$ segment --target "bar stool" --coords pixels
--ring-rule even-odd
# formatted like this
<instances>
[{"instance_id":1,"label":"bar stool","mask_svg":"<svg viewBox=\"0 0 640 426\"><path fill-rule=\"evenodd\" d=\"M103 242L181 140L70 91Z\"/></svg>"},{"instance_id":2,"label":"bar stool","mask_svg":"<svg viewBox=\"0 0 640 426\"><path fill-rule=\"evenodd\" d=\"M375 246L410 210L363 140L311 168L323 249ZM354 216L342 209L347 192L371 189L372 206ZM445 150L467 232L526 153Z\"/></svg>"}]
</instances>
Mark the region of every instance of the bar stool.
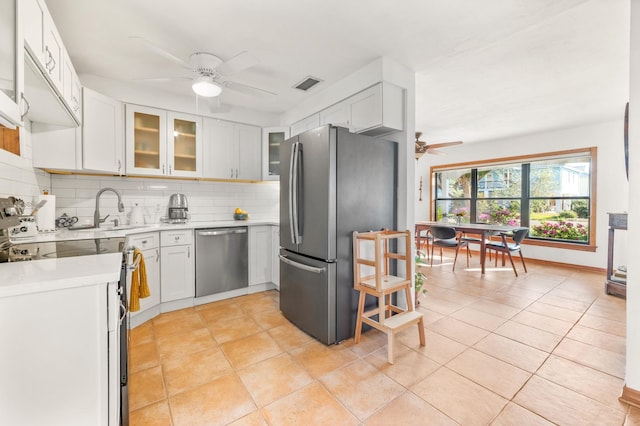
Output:
<instances>
[{"instance_id":1,"label":"bar stool","mask_svg":"<svg viewBox=\"0 0 640 426\"><path fill-rule=\"evenodd\" d=\"M402 330L412 325L417 325L421 346L425 346L425 337L423 315L414 310L411 288L412 266L411 255L411 231L394 231L385 230L372 232L353 233L354 266L354 289L359 291L359 300L354 342L360 343L363 322L387 334L388 350L388 363L394 364L394 355L395 335ZM407 304L407 310L393 304L393 294L404 291ZM365 301L367 293L379 299L377 308L364 312ZM390 263L391 259L398 268L400 263L404 263L405 269L404 277L390 274ZM390 251L390 243L392 239L398 240L397 248L404 247L404 253ZM360 246L367 242L367 250ZM378 320L373 319L376 315Z\"/></svg>"}]
</instances>

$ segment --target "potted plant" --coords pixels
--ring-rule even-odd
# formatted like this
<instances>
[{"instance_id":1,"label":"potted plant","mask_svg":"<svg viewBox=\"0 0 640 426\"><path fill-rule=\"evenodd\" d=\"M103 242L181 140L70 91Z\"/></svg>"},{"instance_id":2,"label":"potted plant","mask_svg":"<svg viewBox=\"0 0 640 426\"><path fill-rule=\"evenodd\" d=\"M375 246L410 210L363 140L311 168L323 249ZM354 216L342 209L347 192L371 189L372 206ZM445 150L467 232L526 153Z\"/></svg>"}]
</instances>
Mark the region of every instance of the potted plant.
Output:
<instances>
[{"instance_id":1,"label":"potted plant","mask_svg":"<svg viewBox=\"0 0 640 426\"><path fill-rule=\"evenodd\" d=\"M416 252L415 261L414 283L415 287L415 304L416 308L420 304L419 297L421 294L425 295L428 291L424 286L427 276L423 273L417 269L422 266L427 264L422 262L422 256L425 254L419 250Z\"/></svg>"}]
</instances>

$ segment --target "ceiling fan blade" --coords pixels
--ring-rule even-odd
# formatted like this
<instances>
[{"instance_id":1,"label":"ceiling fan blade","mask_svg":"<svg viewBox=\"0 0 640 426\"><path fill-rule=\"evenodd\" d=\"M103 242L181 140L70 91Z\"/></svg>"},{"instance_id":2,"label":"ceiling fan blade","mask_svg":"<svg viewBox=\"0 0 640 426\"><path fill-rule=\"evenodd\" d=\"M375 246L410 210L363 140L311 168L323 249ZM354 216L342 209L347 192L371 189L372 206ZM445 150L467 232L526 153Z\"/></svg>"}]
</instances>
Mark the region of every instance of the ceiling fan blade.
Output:
<instances>
[{"instance_id":1,"label":"ceiling fan blade","mask_svg":"<svg viewBox=\"0 0 640 426\"><path fill-rule=\"evenodd\" d=\"M243 51L226 61L219 65L216 69L216 71L225 76L234 74L256 65L258 62L257 58L256 58L247 51Z\"/></svg>"},{"instance_id":2,"label":"ceiling fan blade","mask_svg":"<svg viewBox=\"0 0 640 426\"><path fill-rule=\"evenodd\" d=\"M277 96L277 94L266 90L243 84L231 81L224 81L223 83L224 87L237 92L253 96L264 98L272 98Z\"/></svg>"},{"instance_id":3,"label":"ceiling fan blade","mask_svg":"<svg viewBox=\"0 0 640 426\"><path fill-rule=\"evenodd\" d=\"M144 38L139 36L129 36L129 38L133 39L139 42L155 53L178 64L183 68L190 70L193 70L193 67L187 62L179 58L173 54L169 52L163 48Z\"/></svg>"},{"instance_id":4,"label":"ceiling fan blade","mask_svg":"<svg viewBox=\"0 0 640 426\"><path fill-rule=\"evenodd\" d=\"M135 79L134 81L142 82L157 83L169 82L182 81L189 81L193 79L189 77L162 77L160 78L153 78Z\"/></svg>"},{"instance_id":5,"label":"ceiling fan blade","mask_svg":"<svg viewBox=\"0 0 640 426\"><path fill-rule=\"evenodd\" d=\"M441 143L429 144L426 145L428 149L435 148L440 148L445 147L458 145L463 144L463 141L454 141L450 142L445 142Z\"/></svg>"},{"instance_id":6,"label":"ceiling fan blade","mask_svg":"<svg viewBox=\"0 0 640 426\"><path fill-rule=\"evenodd\" d=\"M446 153L437 149L432 148L428 148L426 151L426 153L430 154L439 155L447 155Z\"/></svg>"}]
</instances>

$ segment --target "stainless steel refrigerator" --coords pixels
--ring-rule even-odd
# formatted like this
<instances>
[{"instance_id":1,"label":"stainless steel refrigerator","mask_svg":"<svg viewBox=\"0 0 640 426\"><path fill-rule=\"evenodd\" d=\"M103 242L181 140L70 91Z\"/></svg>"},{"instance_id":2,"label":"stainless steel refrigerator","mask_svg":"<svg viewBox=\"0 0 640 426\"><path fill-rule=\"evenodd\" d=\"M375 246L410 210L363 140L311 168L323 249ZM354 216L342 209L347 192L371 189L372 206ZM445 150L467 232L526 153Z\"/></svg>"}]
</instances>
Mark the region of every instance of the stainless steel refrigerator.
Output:
<instances>
[{"instance_id":1,"label":"stainless steel refrigerator","mask_svg":"<svg viewBox=\"0 0 640 426\"><path fill-rule=\"evenodd\" d=\"M397 150L396 143L351 133L344 129L326 125L295 136L282 143L280 149L280 308L285 317L308 334L327 344L337 343L354 335L358 294L353 289L352 232L396 228Z\"/></svg>"}]
</instances>

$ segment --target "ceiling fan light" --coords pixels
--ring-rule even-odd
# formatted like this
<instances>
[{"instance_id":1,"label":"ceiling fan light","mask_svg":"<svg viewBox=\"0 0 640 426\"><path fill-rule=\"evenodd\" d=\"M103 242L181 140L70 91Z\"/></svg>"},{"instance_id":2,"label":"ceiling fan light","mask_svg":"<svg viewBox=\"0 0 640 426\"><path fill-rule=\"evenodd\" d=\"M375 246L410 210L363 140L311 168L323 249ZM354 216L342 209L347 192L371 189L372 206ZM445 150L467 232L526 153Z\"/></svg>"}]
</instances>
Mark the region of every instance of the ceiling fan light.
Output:
<instances>
[{"instance_id":1,"label":"ceiling fan light","mask_svg":"<svg viewBox=\"0 0 640 426\"><path fill-rule=\"evenodd\" d=\"M222 91L222 87L218 84L216 82L212 81L210 77L202 76L195 79L192 84L192 88L195 93L200 96L207 97L215 97L219 95Z\"/></svg>"}]
</instances>

